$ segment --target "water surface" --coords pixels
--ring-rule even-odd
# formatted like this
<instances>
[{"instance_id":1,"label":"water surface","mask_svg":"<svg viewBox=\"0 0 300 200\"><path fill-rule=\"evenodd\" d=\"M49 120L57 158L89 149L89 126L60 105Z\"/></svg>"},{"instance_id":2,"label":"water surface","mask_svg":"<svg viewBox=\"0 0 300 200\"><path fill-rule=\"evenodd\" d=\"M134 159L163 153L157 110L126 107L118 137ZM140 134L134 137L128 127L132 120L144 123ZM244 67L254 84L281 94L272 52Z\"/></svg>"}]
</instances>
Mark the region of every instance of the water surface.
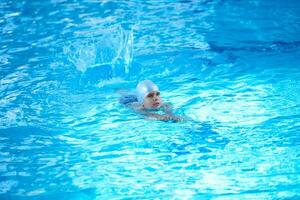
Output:
<instances>
[{"instance_id":1,"label":"water surface","mask_svg":"<svg viewBox=\"0 0 300 200\"><path fill-rule=\"evenodd\" d=\"M0 199L140 199L295 199L300 198L300 119L300 37L300 3L294 0L282 1L264 1L260 0L242 1L225 0L197 1L99 1L89 0L84 2L57 0L43 1L0 1ZM144 79L151 79L160 87L163 100L172 104L176 113L191 119L184 123L168 123L144 119L118 103L117 89L134 90L137 83Z\"/></svg>"}]
</instances>

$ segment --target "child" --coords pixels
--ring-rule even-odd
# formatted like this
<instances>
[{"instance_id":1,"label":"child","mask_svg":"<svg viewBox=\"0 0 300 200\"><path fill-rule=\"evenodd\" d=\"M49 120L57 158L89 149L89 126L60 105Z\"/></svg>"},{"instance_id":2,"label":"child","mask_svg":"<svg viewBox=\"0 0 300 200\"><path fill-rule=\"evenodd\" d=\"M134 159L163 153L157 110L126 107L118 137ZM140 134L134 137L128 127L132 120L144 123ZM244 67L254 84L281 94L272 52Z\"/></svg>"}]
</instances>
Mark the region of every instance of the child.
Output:
<instances>
[{"instance_id":1,"label":"child","mask_svg":"<svg viewBox=\"0 0 300 200\"><path fill-rule=\"evenodd\" d=\"M148 80L144 80L139 83L136 88L136 95L128 95L124 96L120 99L120 103L130 107L135 111L145 116L159 120L164 121L168 121L179 122L183 120L173 114L169 105L163 103L161 98L160 93L158 86L153 83L152 81ZM156 112L163 112L163 114L160 114Z\"/></svg>"}]
</instances>

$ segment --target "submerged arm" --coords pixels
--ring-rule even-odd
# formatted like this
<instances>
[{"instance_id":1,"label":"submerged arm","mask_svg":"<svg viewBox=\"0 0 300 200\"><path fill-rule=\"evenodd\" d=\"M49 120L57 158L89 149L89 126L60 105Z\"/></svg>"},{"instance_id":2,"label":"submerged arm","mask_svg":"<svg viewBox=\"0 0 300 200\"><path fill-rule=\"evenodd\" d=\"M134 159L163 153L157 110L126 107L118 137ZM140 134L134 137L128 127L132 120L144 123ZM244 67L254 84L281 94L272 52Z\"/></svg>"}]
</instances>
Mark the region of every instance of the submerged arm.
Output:
<instances>
[{"instance_id":1,"label":"submerged arm","mask_svg":"<svg viewBox=\"0 0 300 200\"><path fill-rule=\"evenodd\" d=\"M166 115L159 114L146 111L145 109L141 109L137 110L137 112L144 115L145 116L156 119L162 121L169 121L178 122L182 121L182 119L173 115L174 114L170 111L166 112L168 111L164 110L166 114Z\"/></svg>"},{"instance_id":2,"label":"submerged arm","mask_svg":"<svg viewBox=\"0 0 300 200\"><path fill-rule=\"evenodd\" d=\"M149 117L154 118L161 121L170 121L177 122L181 121L181 119L177 117L174 116L164 115L153 113L147 112L143 112L142 114Z\"/></svg>"},{"instance_id":3,"label":"submerged arm","mask_svg":"<svg viewBox=\"0 0 300 200\"><path fill-rule=\"evenodd\" d=\"M167 114L165 115L159 114L150 112L146 110L141 106L133 103L130 106L134 111L145 116L156 119L156 120L165 121L169 121L178 122L182 121L182 119L178 117L174 116L174 115L171 111L170 107L168 108L163 107L164 111ZM167 109L169 110L166 110Z\"/></svg>"}]
</instances>

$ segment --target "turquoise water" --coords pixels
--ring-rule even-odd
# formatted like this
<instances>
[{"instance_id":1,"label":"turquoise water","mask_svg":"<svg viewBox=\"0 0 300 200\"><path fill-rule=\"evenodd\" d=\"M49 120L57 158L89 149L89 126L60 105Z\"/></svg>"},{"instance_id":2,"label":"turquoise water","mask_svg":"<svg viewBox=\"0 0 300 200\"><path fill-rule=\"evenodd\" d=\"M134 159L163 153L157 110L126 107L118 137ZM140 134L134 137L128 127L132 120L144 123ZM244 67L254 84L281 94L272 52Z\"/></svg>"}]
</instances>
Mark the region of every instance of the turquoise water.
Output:
<instances>
[{"instance_id":1,"label":"turquoise water","mask_svg":"<svg viewBox=\"0 0 300 200\"><path fill-rule=\"evenodd\" d=\"M159 1L155 0L139 1L66 1L62 0L40 1L3 1L0 6L0 199L218 199L300 199L300 2L295 0L281 1L252 0L248 1L220 0L186 1ZM122 89L133 90L138 82L144 79L151 79L160 87L163 100L172 104L176 113L190 119L183 123L167 123L158 121L146 120L118 103L119 96L115 91Z\"/></svg>"}]
</instances>

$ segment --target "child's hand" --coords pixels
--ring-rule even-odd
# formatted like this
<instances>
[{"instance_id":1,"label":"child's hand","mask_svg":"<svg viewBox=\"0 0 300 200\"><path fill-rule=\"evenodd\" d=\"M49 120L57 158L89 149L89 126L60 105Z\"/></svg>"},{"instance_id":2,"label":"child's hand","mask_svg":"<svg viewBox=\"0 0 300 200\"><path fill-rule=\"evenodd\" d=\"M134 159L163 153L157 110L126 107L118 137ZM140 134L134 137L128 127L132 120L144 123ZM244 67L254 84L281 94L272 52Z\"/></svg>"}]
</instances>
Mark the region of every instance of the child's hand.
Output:
<instances>
[{"instance_id":1,"label":"child's hand","mask_svg":"<svg viewBox=\"0 0 300 200\"><path fill-rule=\"evenodd\" d=\"M174 116L172 116L171 119L172 121L177 122L182 122L184 120L182 118Z\"/></svg>"},{"instance_id":2,"label":"child's hand","mask_svg":"<svg viewBox=\"0 0 300 200\"><path fill-rule=\"evenodd\" d=\"M162 116L160 120L165 121L182 122L181 121L183 120L181 118L174 116Z\"/></svg>"},{"instance_id":3,"label":"child's hand","mask_svg":"<svg viewBox=\"0 0 300 200\"><path fill-rule=\"evenodd\" d=\"M169 116L161 116L163 115L157 117L155 118L161 121L169 121L170 120Z\"/></svg>"}]
</instances>

